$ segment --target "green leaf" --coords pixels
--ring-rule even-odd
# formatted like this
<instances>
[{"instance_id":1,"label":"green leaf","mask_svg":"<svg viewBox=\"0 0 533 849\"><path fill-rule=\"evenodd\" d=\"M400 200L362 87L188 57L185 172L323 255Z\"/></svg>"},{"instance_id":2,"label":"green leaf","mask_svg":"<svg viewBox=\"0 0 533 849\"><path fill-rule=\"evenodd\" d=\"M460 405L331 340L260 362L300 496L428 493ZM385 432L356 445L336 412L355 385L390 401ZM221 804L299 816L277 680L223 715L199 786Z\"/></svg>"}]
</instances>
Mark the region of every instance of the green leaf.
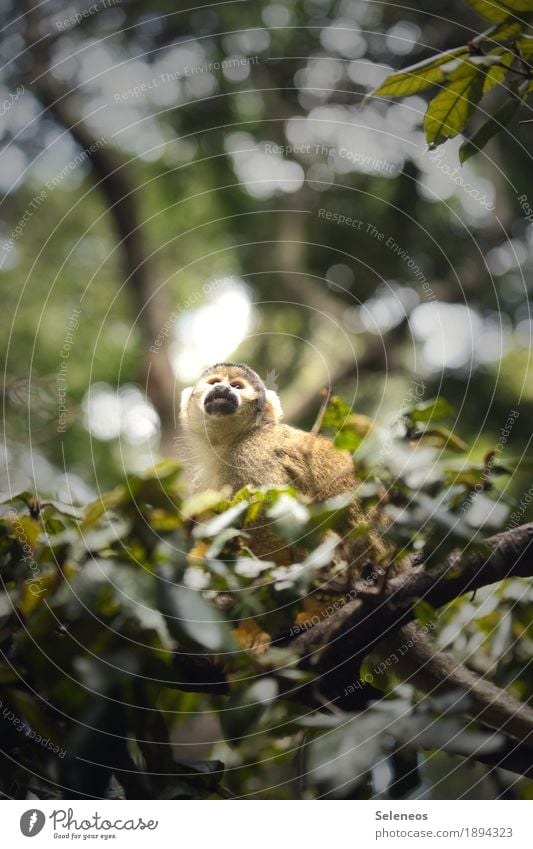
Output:
<instances>
[{"instance_id":1,"label":"green leaf","mask_svg":"<svg viewBox=\"0 0 533 849\"><path fill-rule=\"evenodd\" d=\"M19 681L19 677L14 670L14 669L5 664L0 664L0 684L2 685L12 683L16 683Z\"/></svg>"},{"instance_id":2,"label":"green leaf","mask_svg":"<svg viewBox=\"0 0 533 849\"><path fill-rule=\"evenodd\" d=\"M88 528L94 526L105 515L106 517L109 510L113 510L127 502L129 499L129 494L125 486L120 485L111 492L107 493L95 501L87 505L84 509L84 515L82 529Z\"/></svg>"},{"instance_id":3,"label":"green leaf","mask_svg":"<svg viewBox=\"0 0 533 849\"><path fill-rule=\"evenodd\" d=\"M181 466L173 461L167 460L158 464L152 468L141 473L129 475L126 481L128 494L126 500L132 501L139 505L149 504L153 507L160 507L164 508L173 506L177 483L181 472Z\"/></svg>"},{"instance_id":4,"label":"green leaf","mask_svg":"<svg viewBox=\"0 0 533 849\"><path fill-rule=\"evenodd\" d=\"M399 97L410 95L423 90L442 81L445 77L445 71L444 66L453 59L468 55L468 48L465 46L421 61L403 70L390 74L379 87L369 93L365 99L376 96Z\"/></svg>"},{"instance_id":5,"label":"green leaf","mask_svg":"<svg viewBox=\"0 0 533 849\"><path fill-rule=\"evenodd\" d=\"M322 420L322 428L331 428L339 431L345 424L346 420L351 413L351 409L341 397L337 396L331 396Z\"/></svg>"},{"instance_id":6,"label":"green leaf","mask_svg":"<svg viewBox=\"0 0 533 849\"><path fill-rule=\"evenodd\" d=\"M492 90L495 86L503 83L514 60L513 54L507 51L498 54L498 62L490 66L487 71L483 87L483 93L485 94Z\"/></svg>"},{"instance_id":7,"label":"green leaf","mask_svg":"<svg viewBox=\"0 0 533 849\"><path fill-rule=\"evenodd\" d=\"M221 723L226 739L230 742L235 742L242 739L255 728L268 707L276 698L278 694L278 686L275 680L269 676L258 680L250 686L233 693L220 714Z\"/></svg>"},{"instance_id":8,"label":"green leaf","mask_svg":"<svg viewBox=\"0 0 533 849\"><path fill-rule=\"evenodd\" d=\"M527 60L533 59L533 37L528 36L524 36L517 41L515 46L519 52L522 59Z\"/></svg>"},{"instance_id":9,"label":"green leaf","mask_svg":"<svg viewBox=\"0 0 533 849\"><path fill-rule=\"evenodd\" d=\"M496 111L476 132L471 138L466 140L461 146L459 150L459 157L462 164L463 164L474 155L480 151L488 142L492 138L511 120L521 103L520 98L510 98L503 104Z\"/></svg>"},{"instance_id":10,"label":"green leaf","mask_svg":"<svg viewBox=\"0 0 533 849\"><path fill-rule=\"evenodd\" d=\"M180 640L185 635L195 643L212 651L217 651L234 646L229 629L221 613L204 598L201 593L184 586L167 585L164 592L163 601L169 630Z\"/></svg>"},{"instance_id":11,"label":"green leaf","mask_svg":"<svg viewBox=\"0 0 533 849\"><path fill-rule=\"evenodd\" d=\"M431 604L424 600L419 599L414 608L416 618L425 626L431 626L437 621L437 615L436 611Z\"/></svg>"},{"instance_id":12,"label":"green leaf","mask_svg":"<svg viewBox=\"0 0 533 849\"><path fill-rule=\"evenodd\" d=\"M234 521L240 517L248 509L248 504L245 500L229 508L222 513L207 521L198 525L194 531L194 538L209 538L217 536L221 531L225 530L229 527L233 526Z\"/></svg>"},{"instance_id":13,"label":"green leaf","mask_svg":"<svg viewBox=\"0 0 533 849\"><path fill-rule=\"evenodd\" d=\"M25 479L18 484L16 483L10 487L9 491L0 491L0 504L10 504L22 500L27 502L36 496L28 487L30 481Z\"/></svg>"},{"instance_id":14,"label":"green leaf","mask_svg":"<svg viewBox=\"0 0 533 849\"><path fill-rule=\"evenodd\" d=\"M309 510L311 517L309 523L310 527L323 535L326 530L337 527L341 524L345 522L348 511L355 498L355 493L346 492L318 504L309 505Z\"/></svg>"},{"instance_id":15,"label":"green leaf","mask_svg":"<svg viewBox=\"0 0 533 849\"><path fill-rule=\"evenodd\" d=\"M505 19L501 25L496 24L477 36L472 40L472 44L479 45L487 49L486 41L489 44L488 49L502 43L513 39L523 31L524 25L522 22ZM529 20L531 16L529 14L524 17Z\"/></svg>"},{"instance_id":16,"label":"green leaf","mask_svg":"<svg viewBox=\"0 0 533 849\"><path fill-rule=\"evenodd\" d=\"M85 509L84 507L77 506L71 503L57 500L53 500L51 501L43 502L43 507L50 505L58 512L63 515L80 520L84 517Z\"/></svg>"},{"instance_id":17,"label":"green leaf","mask_svg":"<svg viewBox=\"0 0 533 849\"><path fill-rule=\"evenodd\" d=\"M468 446L464 441L454 434L448 429L444 427L427 424L420 429L413 437L424 441L440 448L450 450L458 453L462 453L468 450Z\"/></svg>"},{"instance_id":18,"label":"green leaf","mask_svg":"<svg viewBox=\"0 0 533 849\"><path fill-rule=\"evenodd\" d=\"M503 22L509 17L517 16L522 17L522 13L527 13L533 11L531 0L467 0L470 6L483 17L491 21L499 23Z\"/></svg>"},{"instance_id":19,"label":"green leaf","mask_svg":"<svg viewBox=\"0 0 533 849\"><path fill-rule=\"evenodd\" d=\"M344 715L344 722L337 727L325 732L310 742L308 749L308 769L322 792L328 791L331 796L346 794L347 787L357 786L365 781L368 772L378 760L385 745L387 729L391 723L391 716L381 714L377 711L372 711L360 716Z\"/></svg>"},{"instance_id":20,"label":"green leaf","mask_svg":"<svg viewBox=\"0 0 533 849\"><path fill-rule=\"evenodd\" d=\"M106 523L101 526L81 531L81 539L79 542L79 548L83 547L88 551L96 552L106 548L126 537L131 527L131 523L125 519L110 515L108 515Z\"/></svg>"},{"instance_id":21,"label":"green leaf","mask_svg":"<svg viewBox=\"0 0 533 849\"><path fill-rule=\"evenodd\" d=\"M193 494L184 501L181 508L181 515L185 518L192 518L218 507L226 503L227 492L208 489L201 492Z\"/></svg>"},{"instance_id":22,"label":"green leaf","mask_svg":"<svg viewBox=\"0 0 533 849\"><path fill-rule=\"evenodd\" d=\"M63 734L57 722L55 724L49 714L43 711L42 704L28 692L9 687L4 690L4 695L7 703L16 715L26 721L26 728L23 734L29 734L30 731L34 731L44 738L52 739L55 744L60 745L62 740Z\"/></svg>"},{"instance_id":23,"label":"green leaf","mask_svg":"<svg viewBox=\"0 0 533 849\"><path fill-rule=\"evenodd\" d=\"M454 410L445 398L437 398L415 405L406 411L405 415L414 422L421 421L426 422L435 419L440 419L454 415Z\"/></svg>"},{"instance_id":24,"label":"green leaf","mask_svg":"<svg viewBox=\"0 0 533 849\"><path fill-rule=\"evenodd\" d=\"M329 428L334 430L334 444L337 449L350 451L352 454L360 445L372 426L371 422L367 417L353 413L351 409L342 398L333 395L329 401L321 423L321 431Z\"/></svg>"},{"instance_id":25,"label":"green leaf","mask_svg":"<svg viewBox=\"0 0 533 849\"><path fill-rule=\"evenodd\" d=\"M476 105L482 96L485 77L485 70L476 63L464 62L462 70L462 74L442 89L430 103L424 119L424 127L429 148L434 148L449 139L454 137L463 130Z\"/></svg>"}]
</instances>

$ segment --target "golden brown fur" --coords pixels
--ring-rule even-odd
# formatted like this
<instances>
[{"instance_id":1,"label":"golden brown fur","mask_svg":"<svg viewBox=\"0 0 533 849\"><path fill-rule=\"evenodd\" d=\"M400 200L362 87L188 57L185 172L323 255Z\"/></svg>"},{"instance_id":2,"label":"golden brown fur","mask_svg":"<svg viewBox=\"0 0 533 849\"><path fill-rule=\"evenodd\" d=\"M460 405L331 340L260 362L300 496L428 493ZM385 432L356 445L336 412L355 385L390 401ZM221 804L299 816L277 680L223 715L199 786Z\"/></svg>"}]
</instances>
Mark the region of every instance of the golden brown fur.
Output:
<instances>
[{"instance_id":1,"label":"golden brown fur","mask_svg":"<svg viewBox=\"0 0 533 849\"><path fill-rule=\"evenodd\" d=\"M246 376L241 365L223 364L206 371L195 386L183 391L180 416L187 436L188 463L192 485L195 490L229 487L233 494L244 486L292 486L313 502L321 502L345 492L354 493L359 484L354 474L353 460L349 452L337 450L329 439L297 429L281 422L282 414L280 402L274 392L266 390L263 409L257 414L258 375ZM246 530L253 530L252 548L257 557L284 563L291 560L291 550L260 520ZM205 414L204 401L215 385L230 388L235 381L240 381L239 404L233 413ZM350 509L350 526L354 525L361 519L355 500ZM358 553L353 544L349 556L352 562ZM370 544L381 550L379 542L374 536ZM368 557L368 544L364 544L361 552ZM216 377L220 379L216 385L212 382Z\"/></svg>"}]
</instances>

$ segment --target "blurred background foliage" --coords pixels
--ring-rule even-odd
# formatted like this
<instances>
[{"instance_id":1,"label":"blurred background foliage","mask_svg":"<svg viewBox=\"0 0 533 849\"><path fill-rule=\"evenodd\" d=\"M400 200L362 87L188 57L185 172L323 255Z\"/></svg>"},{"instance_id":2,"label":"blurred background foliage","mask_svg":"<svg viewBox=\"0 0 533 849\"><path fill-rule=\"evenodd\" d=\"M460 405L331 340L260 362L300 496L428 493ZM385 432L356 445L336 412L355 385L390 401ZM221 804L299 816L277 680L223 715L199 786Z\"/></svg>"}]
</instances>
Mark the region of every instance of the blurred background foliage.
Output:
<instances>
[{"instance_id":1,"label":"blurred background foliage","mask_svg":"<svg viewBox=\"0 0 533 849\"><path fill-rule=\"evenodd\" d=\"M280 393L288 421L309 428L320 408L320 389L328 385L360 419L352 449L368 473L402 478L408 492L431 486L456 513L477 481L492 488L494 475L484 475L488 453L498 447L497 460L509 473L496 478L498 488L467 503L469 528L502 527L515 510L521 523L532 517L527 455L533 404L530 352L531 200L533 193L527 104L480 154L459 167L459 137L428 153L422 122L428 99L422 94L361 102L392 71L466 42L487 27L470 3L430 0L423 7L350 0L200 4L185 12L170 2L116 2L84 16L80 3L17 4L3 0L0 189L0 268L4 297L4 433L1 489L6 500L23 491L53 501L46 530L75 570L85 563L87 546L72 554L72 534L79 533L76 509L153 466L161 455L179 459L180 437L175 417L178 392L215 360L236 359L248 362ZM114 599L105 570L86 573L86 590L106 625L102 632L76 608L66 589L54 586L63 621L78 624L77 640L92 653L81 662L72 644L62 669L102 694L96 703L60 675L48 689L45 667L26 645L21 663L39 693L70 715L87 717L118 696L95 660L103 651L118 652L140 677L172 648L160 619L143 621L138 603ZM442 616L444 642L460 653L501 657L500 682L514 681L521 696L529 690L517 637L528 631L531 607L524 586L514 582L500 592L453 605ZM237 769L231 792L251 795L278 782L278 760L295 758L293 738L265 735L236 755L220 742L181 780L183 792L209 793L218 780L217 758ZM153 560L151 533L179 533L148 497L149 521L130 518L118 529L104 521L92 551L118 565L134 600L157 590L149 584ZM136 706L127 722L133 738L155 740L213 712L216 695L192 695L129 682L120 699ZM453 768L445 780L437 755L415 783L438 795L502 793L502 776L481 772L465 789ZM421 421L396 424L405 410L440 395L450 401L449 433L412 438ZM141 706L154 700L181 717L174 729L149 729ZM55 613L30 609L16 603L48 642L56 634ZM116 617L149 647L135 654L110 638ZM282 770L280 797L327 791L327 776L305 791ZM387 784L382 773L352 791L370 795ZM466 441L464 452L436 466L453 439ZM146 767L152 754L119 752L126 775L132 758ZM147 790L141 777L130 793L170 793L164 782ZM507 94L498 85L487 96L491 112ZM131 547L149 573L141 578L127 557ZM403 441L382 444L377 436L390 426ZM58 569L41 538L38 562ZM170 581L181 578L169 554ZM60 773L67 787L76 785L71 773ZM389 764L403 761L392 745ZM112 714L110 733L125 717ZM12 562L13 533L4 554ZM88 723L107 728L99 714ZM132 534L126 547L112 541Z\"/></svg>"}]
</instances>

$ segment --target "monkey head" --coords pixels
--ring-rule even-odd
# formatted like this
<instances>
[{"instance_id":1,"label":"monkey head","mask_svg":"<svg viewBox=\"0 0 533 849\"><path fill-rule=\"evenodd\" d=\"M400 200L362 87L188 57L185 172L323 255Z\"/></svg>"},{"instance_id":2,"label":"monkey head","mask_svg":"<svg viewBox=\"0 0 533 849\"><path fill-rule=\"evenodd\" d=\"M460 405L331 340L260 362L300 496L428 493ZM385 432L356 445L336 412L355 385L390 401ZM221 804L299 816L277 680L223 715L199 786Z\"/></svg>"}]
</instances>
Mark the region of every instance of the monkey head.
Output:
<instances>
[{"instance_id":1,"label":"monkey head","mask_svg":"<svg viewBox=\"0 0 533 849\"><path fill-rule=\"evenodd\" d=\"M226 437L232 433L236 435L281 419L282 413L278 397L273 390L268 390L256 372L243 363L220 363L205 369L195 386L184 389L181 396L180 417L183 425L186 429L199 436L203 434L211 439L218 433Z\"/></svg>"}]
</instances>

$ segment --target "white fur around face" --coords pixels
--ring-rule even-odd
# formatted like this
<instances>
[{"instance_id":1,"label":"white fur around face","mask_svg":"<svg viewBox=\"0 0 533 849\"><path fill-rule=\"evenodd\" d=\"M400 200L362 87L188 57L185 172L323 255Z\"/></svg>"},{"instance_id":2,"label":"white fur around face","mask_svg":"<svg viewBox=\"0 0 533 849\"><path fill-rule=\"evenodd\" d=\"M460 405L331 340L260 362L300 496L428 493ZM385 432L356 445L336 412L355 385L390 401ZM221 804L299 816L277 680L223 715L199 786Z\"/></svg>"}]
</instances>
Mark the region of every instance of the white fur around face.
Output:
<instances>
[{"instance_id":1,"label":"white fur around face","mask_svg":"<svg viewBox=\"0 0 533 849\"><path fill-rule=\"evenodd\" d=\"M268 417L275 421L280 421L283 417L283 412L280 400L278 396L274 390L267 390L266 393L265 399L267 403L267 409L269 405L273 414Z\"/></svg>"},{"instance_id":2,"label":"white fur around face","mask_svg":"<svg viewBox=\"0 0 533 849\"><path fill-rule=\"evenodd\" d=\"M195 387L191 386L183 389L181 393L180 400L180 416L183 418L186 413L188 404L194 388Z\"/></svg>"},{"instance_id":3,"label":"white fur around face","mask_svg":"<svg viewBox=\"0 0 533 849\"><path fill-rule=\"evenodd\" d=\"M184 458L193 489L197 491L207 488L220 488L227 480L228 466L234 463L235 444L243 435L256 429L279 422L284 415L278 395L273 389L265 389L264 407L259 412L257 403L258 389L248 380L246 375L237 373L229 374L221 369L217 374L219 382L227 384L227 389L234 393L238 403L234 414L225 416L207 415L204 408L206 395L213 390L213 384L208 382L209 375L202 377L195 386L183 388L180 400L180 413L184 434ZM232 389L232 380L243 384L238 388Z\"/></svg>"}]
</instances>

